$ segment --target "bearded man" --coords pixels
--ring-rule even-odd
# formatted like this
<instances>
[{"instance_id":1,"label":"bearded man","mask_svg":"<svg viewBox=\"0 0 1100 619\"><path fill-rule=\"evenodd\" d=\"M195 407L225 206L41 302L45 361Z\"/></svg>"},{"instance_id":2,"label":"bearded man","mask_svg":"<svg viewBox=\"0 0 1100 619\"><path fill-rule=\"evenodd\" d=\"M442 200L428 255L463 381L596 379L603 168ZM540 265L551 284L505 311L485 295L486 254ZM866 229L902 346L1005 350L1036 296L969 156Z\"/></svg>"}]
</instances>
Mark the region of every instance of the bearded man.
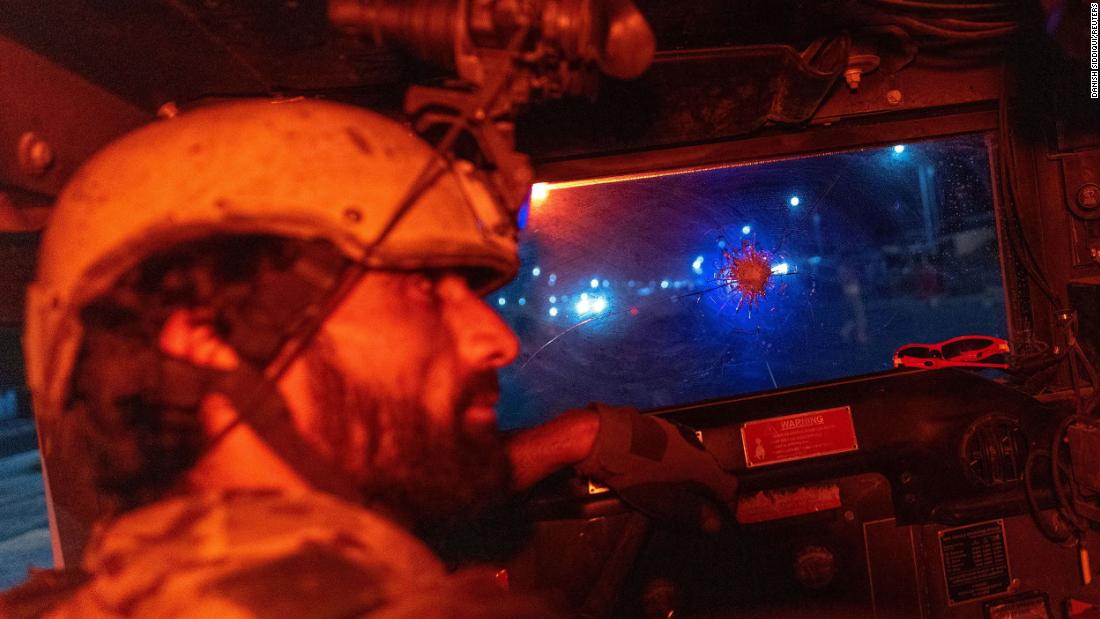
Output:
<instances>
[{"instance_id":1,"label":"bearded man","mask_svg":"<svg viewBox=\"0 0 1100 619\"><path fill-rule=\"evenodd\" d=\"M0 611L13 616L102 617L204 616L545 617L554 614L542 600L500 590L484 567L450 571L426 543L566 465L609 484L626 500L666 516L673 508L713 529L719 507L733 499L737 483L682 429L628 409L597 406L571 412L505 441L496 428L497 371L517 357L517 338L480 297L510 280L518 268L514 206L504 205L472 164L446 160L398 123L361 109L329 103L252 101L210 106L141 129L105 149L83 167L61 195L42 245L38 274L29 296L25 344L48 486L56 556L66 569L41 574L0 599Z\"/></svg>"}]
</instances>

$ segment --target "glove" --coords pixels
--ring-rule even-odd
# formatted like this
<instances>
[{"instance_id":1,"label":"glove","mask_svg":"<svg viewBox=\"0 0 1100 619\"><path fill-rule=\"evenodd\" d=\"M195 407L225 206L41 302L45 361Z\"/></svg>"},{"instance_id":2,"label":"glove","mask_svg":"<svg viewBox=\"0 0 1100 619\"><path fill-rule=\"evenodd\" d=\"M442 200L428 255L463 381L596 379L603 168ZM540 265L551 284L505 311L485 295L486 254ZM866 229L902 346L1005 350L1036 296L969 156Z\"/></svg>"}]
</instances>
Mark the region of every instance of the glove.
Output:
<instances>
[{"instance_id":1,"label":"glove","mask_svg":"<svg viewBox=\"0 0 1100 619\"><path fill-rule=\"evenodd\" d=\"M627 503L645 513L658 519L697 526L713 532L720 527L719 513L728 512L728 504L736 498L737 482L735 477L724 472L690 429L652 416L643 416L636 409L592 403L587 407L598 414L600 425L589 457L574 466L577 472L608 485Z\"/></svg>"}]
</instances>

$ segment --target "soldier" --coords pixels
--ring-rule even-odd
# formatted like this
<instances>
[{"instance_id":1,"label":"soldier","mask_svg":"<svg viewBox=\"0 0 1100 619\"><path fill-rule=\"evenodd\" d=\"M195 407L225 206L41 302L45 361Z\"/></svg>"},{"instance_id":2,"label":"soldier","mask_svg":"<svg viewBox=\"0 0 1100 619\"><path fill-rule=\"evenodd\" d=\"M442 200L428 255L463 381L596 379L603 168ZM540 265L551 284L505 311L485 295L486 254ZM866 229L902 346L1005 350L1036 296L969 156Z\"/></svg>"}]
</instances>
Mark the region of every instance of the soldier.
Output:
<instances>
[{"instance_id":1,"label":"soldier","mask_svg":"<svg viewBox=\"0 0 1100 619\"><path fill-rule=\"evenodd\" d=\"M40 574L0 599L0 609L13 616L106 617L130 616L493 617L550 616L543 602L499 590L483 568L449 572L423 540L567 465L602 480L644 511L716 527L716 506L733 500L736 484L704 449L671 424L627 409L596 406L568 413L505 441L495 427L496 371L517 356L518 340L480 297L510 280L518 269L514 209L497 199L471 164L444 160L397 122L362 109L315 101L251 101L212 106L145 127L111 145L88 162L63 191L42 244L38 275L29 293L25 347L51 501L51 522L69 569ZM89 538L86 522L99 521Z\"/></svg>"}]
</instances>

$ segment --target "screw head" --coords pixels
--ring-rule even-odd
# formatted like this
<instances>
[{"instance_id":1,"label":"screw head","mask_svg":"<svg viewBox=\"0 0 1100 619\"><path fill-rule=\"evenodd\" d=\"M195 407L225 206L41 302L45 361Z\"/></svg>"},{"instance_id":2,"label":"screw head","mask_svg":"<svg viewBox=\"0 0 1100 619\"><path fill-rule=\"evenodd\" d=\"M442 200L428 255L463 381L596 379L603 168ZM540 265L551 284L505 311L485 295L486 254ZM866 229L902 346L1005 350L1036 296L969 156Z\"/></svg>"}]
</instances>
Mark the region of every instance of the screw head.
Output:
<instances>
[{"instance_id":1,"label":"screw head","mask_svg":"<svg viewBox=\"0 0 1100 619\"><path fill-rule=\"evenodd\" d=\"M861 77L862 71L858 68L850 68L845 70L844 77L849 88L853 90L857 90L861 82Z\"/></svg>"},{"instance_id":2,"label":"screw head","mask_svg":"<svg viewBox=\"0 0 1100 619\"><path fill-rule=\"evenodd\" d=\"M171 100L161 105L158 109L156 114L159 119L170 119L174 118L179 114L179 110L177 104Z\"/></svg>"},{"instance_id":3,"label":"screw head","mask_svg":"<svg viewBox=\"0 0 1100 619\"><path fill-rule=\"evenodd\" d=\"M1100 187L1093 183L1089 183L1080 187L1076 195L1076 200L1079 207L1085 210L1093 210L1100 207Z\"/></svg>"},{"instance_id":4,"label":"screw head","mask_svg":"<svg viewBox=\"0 0 1100 619\"><path fill-rule=\"evenodd\" d=\"M54 162L55 155L49 143L33 132L26 132L21 135L18 145L18 159L20 167L25 173L38 176L46 172Z\"/></svg>"},{"instance_id":5,"label":"screw head","mask_svg":"<svg viewBox=\"0 0 1100 619\"><path fill-rule=\"evenodd\" d=\"M824 546L810 545L799 550L795 558L794 573L795 579L804 586L813 590L821 590L828 586L834 579L837 573L837 567L834 553L828 548Z\"/></svg>"},{"instance_id":6,"label":"screw head","mask_svg":"<svg viewBox=\"0 0 1100 619\"><path fill-rule=\"evenodd\" d=\"M892 89L887 92L886 98L889 105L895 106L900 104L903 100L903 95L901 91L897 89Z\"/></svg>"},{"instance_id":7,"label":"screw head","mask_svg":"<svg viewBox=\"0 0 1100 619\"><path fill-rule=\"evenodd\" d=\"M359 223L363 218L362 212L356 207L346 207L343 213L345 220L351 223Z\"/></svg>"}]
</instances>

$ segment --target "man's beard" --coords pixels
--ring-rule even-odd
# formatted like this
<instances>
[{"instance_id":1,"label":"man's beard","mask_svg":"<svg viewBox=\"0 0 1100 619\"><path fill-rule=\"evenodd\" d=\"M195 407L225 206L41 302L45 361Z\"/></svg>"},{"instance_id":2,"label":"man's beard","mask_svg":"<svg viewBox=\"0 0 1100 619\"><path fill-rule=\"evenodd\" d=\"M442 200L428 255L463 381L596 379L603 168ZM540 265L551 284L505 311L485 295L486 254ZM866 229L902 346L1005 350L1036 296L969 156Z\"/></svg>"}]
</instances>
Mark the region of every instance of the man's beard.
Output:
<instances>
[{"instance_id":1,"label":"man's beard","mask_svg":"<svg viewBox=\"0 0 1100 619\"><path fill-rule=\"evenodd\" d=\"M495 428L472 435L463 428L462 413L483 390L496 389L496 375L492 372L469 377L455 406L451 428L432 421L430 415L412 394L401 398L382 386L359 382L344 371L334 353L333 344L322 335L304 355L310 377L311 394L320 414L320 427L315 429L332 449L341 467L354 472L365 504L389 514L429 541L464 526L506 498L511 487L512 471L504 444ZM365 441L354 439L356 426L362 427Z\"/></svg>"}]
</instances>

